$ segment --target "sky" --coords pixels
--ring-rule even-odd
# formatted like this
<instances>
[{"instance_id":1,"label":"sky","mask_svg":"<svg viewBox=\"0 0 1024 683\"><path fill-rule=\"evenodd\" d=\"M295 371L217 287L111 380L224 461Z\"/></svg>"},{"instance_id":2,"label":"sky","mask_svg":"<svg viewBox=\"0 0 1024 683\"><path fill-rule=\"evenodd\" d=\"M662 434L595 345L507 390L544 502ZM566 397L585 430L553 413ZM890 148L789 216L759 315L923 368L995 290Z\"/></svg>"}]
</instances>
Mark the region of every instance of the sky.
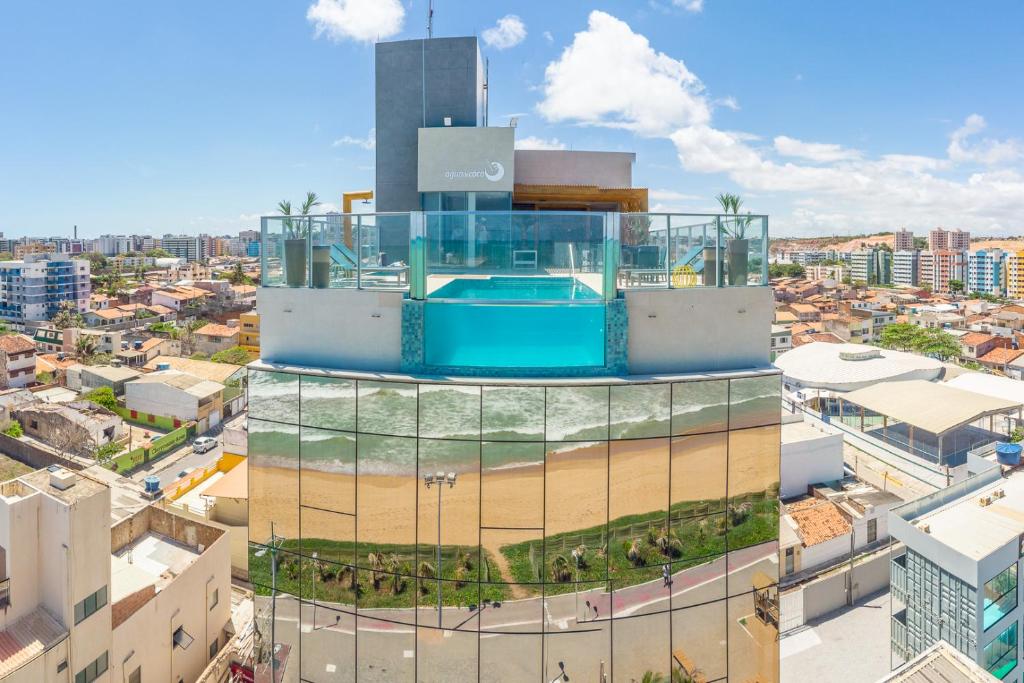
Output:
<instances>
[{"instance_id":1,"label":"sky","mask_svg":"<svg viewBox=\"0 0 1024 683\"><path fill-rule=\"evenodd\" d=\"M994 0L979 6L960 2L807 2L749 0L495 1L435 0L434 36L476 35L490 64L490 124L503 125L516 115L518 146L637 152L633 184L650 188L652 211L713 211L718 192L740 193L746 210L769 214L772 236L843 235L908 227L922 234L931 227L964 228L980 235L1024 235L1024 2ZM5 3L0 12L0 230L7 236L69 234L75 224L81 237L112 233L231 233L255 227L283 198L298 203L308 189L319 193L326 210L338 208L342 191L373 188L373 42L425 37L427 0L236 0L128 3L54 1Z\"/></svg>"}]
</instances>

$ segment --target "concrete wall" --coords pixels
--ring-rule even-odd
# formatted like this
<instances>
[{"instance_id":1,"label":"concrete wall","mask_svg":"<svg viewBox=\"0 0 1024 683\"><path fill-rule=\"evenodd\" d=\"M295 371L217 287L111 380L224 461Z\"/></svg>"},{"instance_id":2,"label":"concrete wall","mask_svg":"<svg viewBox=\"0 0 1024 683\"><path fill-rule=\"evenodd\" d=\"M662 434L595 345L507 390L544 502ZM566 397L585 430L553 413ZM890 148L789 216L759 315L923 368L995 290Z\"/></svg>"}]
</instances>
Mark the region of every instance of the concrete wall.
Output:
<instances>
[{"instance_id":1,"label":"concrete wall","mask_svg":"<svg viewBox=\"0 0 1024 683\"><path fill-rule=\"evenodd\" d=\"M57 673L57 666L68 658L68 640L65 638L37 657L9 674L3 678L4 683L68 683L73 680L73 674L70 670L70 666L61 673Z\"/></svg>"},{"instance_id":2,"label":"concrete wall","mask_svg":"<svg viewBox=\"0 0 1024 683\"><path fill-rule=\"evenodd\" d=\"M668 290L629 290L625 294L629 321L628 342L630 374L653 374L669 372L695 372L762 367L770 365L770 332L774 311L773 294L768 287L736 287L732 288L703 288Z\"/></svg>"},{"instance_id":3,"label":"concrete wall","mask_svg":"<svg viewBox=\"0 0 1024 683\"><path fill-rule=\"evenodd\" d=\"M81 470L83 466L76 462L64 459L48 451L29 441L23 441L0 433L0 452L34 469L41 469L56 464L71 470Z\"/></svg>"},{"instance_id":4,"label":"concrete wall","mask_svg":"<svg viewBox=\"0 0 1024 683\"><path fill-rule=\"evenodd\" d=\"M399 371L401 364L401 322L403 293L345 289L314 289L260 288L258 294L261 317L261 359L270 362L356 370Z\"/></svg>"},{"instance_id":5,"label":"concrete wall","mask_svg":"<svg viewBox=\"0 0 1024 683\"><path fill-rule=\"evenodd\" d=\"M19 482L13 482L4 486L0 500L0 545L5 552L4 578L10 578L11 605L7 609L0 611L0 630L5 629L21 618L34 611L39 601L40 585L38 566L39 520L39 510L41 495Z\"/></svg>"},{"instance_id":6,"label":"concrete wall","mask_svg":"<svg viewBox=\"0 0 1024 683\"><path fill-rule=\"evenodd\" d=\"M803 549L801 564L801 569L808 569L828 563L840 557L849 556L850 548L850 534L848 533L823 542L807 547Z\"/></svg>"},{"instance_id":7,"label":"concrete wall","mask_svg":"<svg viewBox=\"0 0 1024 683\"><path fill-rule=\"evenodd\" d=\"M822 433L821 438L782 443L781 452L781 478L780 497L784 499L808 493L807 488L809 484L835 481L843 478L843 456L842 452L843 440L842 435Z\"/></svg>"},{"instance_id":8,"label":"concrete wall","mask_svg":"<svg viewBox=\"0 0 1024 683\"><path fill-rule=\"evenodd\" d=\"M847 584L848 566L795 589L803 591L803 621L807 622L828 614L847 605ZM855 603L860 600L889 586L889 551L885 550L862 560L855 562L853 595ZM782 615L789 626L794 627L788 615Z\"/></svg>"},{"instance_id":9,"label":"concrete wall","mask_svg":"<svg viewBox=\"0 0 1024 683\"><path fill-rule=\"evenodd\" d=\"M419 210L420 202L417 187L417 137L419 128L441 126L445 116L451 117L453 126L475 126L479 123L480 87L482 75L476 37L384 42L375 44L375 72L376 184L375 199L377 211L402 211Z\"/></svg>"},{"instance_id":10,"label":"concrete wall","mask_svg":"<svg viewBox=\"0 0 1024 683\"><path fill-rule=\"evenodd\" d=\"M636 157L635 153L561 150L516 150L515 155L515 182L523 184L574 185L596 185L603 188L632 188L632 166Z\"/></svg>"},{"instance_id":11,"label":"concrete wall","mask_svg":"<svg viewBox=\"0 0 1024 683\"><path fill-rule=\"evenodd\" d=\"M136 411L140 413L176 418L183 421L196 420L198 411L198 401L196 397L180 389L158 382L130 382L125 385L125 397L127 409Z\"/></svg>"}]
</instances>

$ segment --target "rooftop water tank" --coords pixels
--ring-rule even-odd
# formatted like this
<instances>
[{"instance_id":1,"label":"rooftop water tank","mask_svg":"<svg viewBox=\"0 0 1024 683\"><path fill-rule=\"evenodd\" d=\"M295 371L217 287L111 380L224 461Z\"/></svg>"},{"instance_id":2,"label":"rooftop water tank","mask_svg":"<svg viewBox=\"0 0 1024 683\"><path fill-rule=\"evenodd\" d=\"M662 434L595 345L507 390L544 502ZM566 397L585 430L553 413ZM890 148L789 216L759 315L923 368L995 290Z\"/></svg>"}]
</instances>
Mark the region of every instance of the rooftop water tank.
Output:
<instances>
[{"instance_id":1,"label":"rooftop water tank","mask_svg":"<svg viewBox=\"0 0 1024 683\"><path fill-rule=\"evenodd\" d=\"M1022 445L1018 443L1010 443L998 442L995 447L997 461L1002 465L1015 466L1020 465L1021 461Z\"/></svg>"},{"instance_id":2,"label":"rooftop water tank","mask_svg":"<svg viewBox=\"0 0 1024 683\"><path fill-rule=\"evenodd\" d=\"M170 370L171 368L170 364L166 362L162 362L157 364L157 368L155 368L159 371Z\"/></svg>"},{"instance_id":3,"label":"rooftop water tank","mask_svg":"<svg viewBox=\"0 0 1024 683\"><path fill-rule=\"evenodd\" d=\"M144 481L145 489L146 493L154 493L158 491L160 487L160 482L159 477L152 475L145 477Z\"/></svg>"}]
</instances>

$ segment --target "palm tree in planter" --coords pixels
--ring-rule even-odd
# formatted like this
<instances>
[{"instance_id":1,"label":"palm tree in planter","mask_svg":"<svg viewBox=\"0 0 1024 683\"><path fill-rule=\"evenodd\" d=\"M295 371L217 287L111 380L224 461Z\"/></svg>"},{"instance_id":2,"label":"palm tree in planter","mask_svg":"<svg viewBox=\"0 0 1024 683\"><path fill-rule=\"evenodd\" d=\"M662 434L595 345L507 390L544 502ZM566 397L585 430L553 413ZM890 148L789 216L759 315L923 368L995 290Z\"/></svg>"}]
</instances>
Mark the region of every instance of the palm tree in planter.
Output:
<instances>
[{"instance_id":1,"label":"palm tree in planter","mask_svg":"<svg viewBox=\"0 0 1024 683\"><path fill-rule=\"evenodd\" d=\"M746 232L753 220L750 214L741 216L739 212L744 202L738 195L730 193L721 193L716 198L726 216L724 232L727 236L727 263L728 285L733 286L741 286L747 283L749 248L749 241L746 237Z\"/></svg>"},{"instance_id":2,"label":"palm tree in planter","mask_svg":"<svg viewBox=\"0 0 1024 683\"><path fill-rule=\"evenodd\" d=\"M310 213L320 202L315 192L307 192L306 197L300 208L300 214L294 216L291 200L281 200L278 205L279 212L285 217L283 222L285 241L285 275L286 285L290 287L303 287L306 283L307 261L307 244L309 237Z\"/></svg>"}]
</instances>

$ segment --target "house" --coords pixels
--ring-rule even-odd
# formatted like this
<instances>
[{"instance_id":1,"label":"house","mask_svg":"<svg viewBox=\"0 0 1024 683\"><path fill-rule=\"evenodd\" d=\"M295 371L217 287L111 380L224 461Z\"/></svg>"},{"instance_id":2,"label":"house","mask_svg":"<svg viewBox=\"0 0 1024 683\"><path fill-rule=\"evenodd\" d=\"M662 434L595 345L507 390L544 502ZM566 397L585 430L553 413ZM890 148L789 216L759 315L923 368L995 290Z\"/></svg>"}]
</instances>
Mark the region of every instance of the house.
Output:
<instances>
[{"instance_id":1,"label":"house","mask_svg":"<svg viewBox=\"0 0 1024 683\"><path fill-rule=\"evenodd\" d=\"M123 326L130 322L135 318L133 313L116 308L105 308L101 309L89 310L83 314L83 318L87 326L93 328L100 328L110 326Z\"/></svg>"},{"instance_id":2,"label":"house","mask_svg":"<svg viewBox=\"0 0 1024 683\"><path fill-rule=\"evenodd\" d=\"M145 375L125 385L126 406L135 420L149 416L164 416L172 419L176 427L189 421L198 422L200 434L220 423L223 413L223 399L224 385L175 370L160 370Z\"/></svg>"},{"instance_id":3,"label":"house","mask_svg":"<svg viewBox=\"0 0 1024 683\"><path fill-rule=\"evenodd\" d=\"M78 371L82 392L86 392L103 387L111 388L115 396L123 396L125 384L139 377L142 373L127 367L105 366L82 366Z\"/></svg>"},{"instance_id":4,"label":"house","mask_svg":"<svg viewBox=\"0 0 1024 683\"><path fill-rule=\"evenodd\" d=\"M959 341L962 349L962 357L968 359L976 359L987 354L992 350L996 348L1006 348L1011 346L1010 340L1006 338L980 332L969 332L960 337Z\"/></svg>"},{"instance_id":5,"label":"house","mask_svg":"<svg viewBox=\"0 0 1024 683\"><path fill-rule=\"evenodd\" d=\"M787 310L797 316L797 320L801 322L809 322L819 320L821 313L818 308L813 305L804 303L794 303L786 307Z\"/></svg>"},{"instance_id":6,"label":"house","mask_svg":"<svg viewBox=\"0 0 1024 683\"><path fill-rule=\"evenodd\" d=\"M233 293L233 302L236 307L254 307L256 302L256 287L252 285L232 285L231 289Z\"/></svg>"},{"instance_id":7,"label":"house","mask_svg":"<svg viewBox=\"0 0 1024 683\"><path fill-rule=\"evenodd\" d=\"M135 340L127 348L118 350L115 355L118 360L127 365L134 367L142 366L162 354L173 355L181 354L181 341L159 337L152 337L144 340Z\"/></svg>"},{"instance_id":8,"label":"house","mask_svg":"<svg viewBox=\"0 0 1024 683\"><path fill-rule=\"evenodd\" d=\"M225 325L210 323L194 331L194 344L196 351L209 355L238 346L239 342L239 331L238 320L232 320Z\"/></svg>"},{"instance_id":9,"label":"house","mask_svg":"<svg viewBox=\"0 0 1024 683\"><path fill-rule=\"evenodd\" d=\"M0 336L0 388L17 388L24 387L36 381L36 345L32 339L24 335L16 334L7 334Z\"/></svg>"},{"instance_id":10,"label":"house","mask_svg":"<svg viewBox=\"0 0 1024 683\"><path fill-rule=\"evenodd\" d=\"M19 421L24 433L49 445L60 452L88 456L98 447L119 439L124 433L123 420L116 414L89 401L80 401L63 404L35 401L17 406L12 410L13 417Z\"/></svg>"},{"instance_id":11,"label":"house","mask_svg":"<svg viewBox=\"0 0 1024 683\"><path fill-rule=\"evenodd\" d=\"M771 332L771 359L774 360L779 355L792 348L792 336L791 332L787 327L778 325L772 325Z\"/></svg>"},{"instance_id":12,"label":"house","mask_svg":"<svg viewBox=\"0 0 1024 683\"><path fill-rule=\"evenodd\" d=\"M250 352L259 353L260 347L260 339L259 332L260 328L259 319L259 314L255 311L240 314L239 319L240 334L239 334L238 345Z\"/></svg>"},{"instance_id":13,"label":"house","mask_svg":"<svg viewBox=\"0 0 1024 683\"><path fill-rule=\"evenodd\" d=\"M977 362L986 367L1000 372L1004 374L1010 374L1009 364L1024 354L1024 350L1009 348L994 348L986 354L977 358Z\"/></svg>"},{"instance_id":14,"label":"house","mask_svg":"<svg viewBox=\"0 0 1024 683\"><path fill-rule=\"evenodd\" d=\"M244 382L246 375L246 367L225 363L219 363L176 356L161 355L145 363L143 370L150 372L165 369L177 370L203 379L227 385Z\"/></svg>"},{"instance_id":15,"label":"house","mask_svg":"<svg viewBox=\"0 0 1024 683\"><path fill-rule=\"evenodd\" d=\"M151 299L153 305L159 305L179 313L189 308L203 305L207 299L213 297L212 293L199 288L188 286L170 286L153 291Z\"/></svg>"}]
</instances>

